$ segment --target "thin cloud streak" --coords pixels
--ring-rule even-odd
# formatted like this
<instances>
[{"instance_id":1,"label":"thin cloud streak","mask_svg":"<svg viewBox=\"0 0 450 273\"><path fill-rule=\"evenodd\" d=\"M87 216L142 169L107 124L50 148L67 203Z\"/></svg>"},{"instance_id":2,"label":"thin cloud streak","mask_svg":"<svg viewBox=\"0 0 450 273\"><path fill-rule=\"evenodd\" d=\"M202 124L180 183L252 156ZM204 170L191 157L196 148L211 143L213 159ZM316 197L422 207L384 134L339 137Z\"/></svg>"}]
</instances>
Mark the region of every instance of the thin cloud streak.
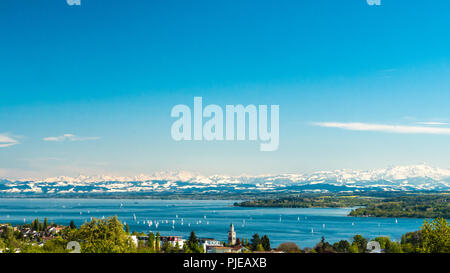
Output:
<instances>
[{"instance_id":1,"label":"thin cloud streak","mask_svg":"<svg viewBox=\"0 0 450 273\"><path fill-rule=\"evenodd\" d=\"M436 125L441 126L439 125L445 126L443 125L448 125L448 123L444 122L438 122L430 121L428 122L417 122L417 124L426 125Z\"/></svg>"},{"instance_id":2,"label":"thin cloud streak","mask_svg":"<svg viewBox=\"0 0 450 273\"><path fill-rule=\"evenodd\" d=\"M337 128L346 130L357 131L366 131L381 132L403 134L423 134L446 135L450 135L450 128L427 127L423 126L415 126L395 125L381 124L359 123L355 122L351 123L329 122L317 122L312 124L320 127L333 128Z\"/></svg>"},{"instance_id":3,"label":"thin cloud streak","mask_svg":"<svg viewBox=\"0 0 450 273\"><path fill-rule=\"evenodd\" d=\"M5 134L0 134L0 148L3 148L13 146L19 144L19 142L15 139Z\"/></svg>"},{"instance_id":4,"label":"thin cloud streak","mask_svg":"<svg viewBox=\"0 0 450 273\"><path fill-rule=\"evenodd\" d=\"M61 136L51 137L46 137L42 139L45 141L61 142L64 141L82 141L93 140L97 140L101 138L99 137L82 137L71 134L65 134Z\"/></svg>"}]
</instances>

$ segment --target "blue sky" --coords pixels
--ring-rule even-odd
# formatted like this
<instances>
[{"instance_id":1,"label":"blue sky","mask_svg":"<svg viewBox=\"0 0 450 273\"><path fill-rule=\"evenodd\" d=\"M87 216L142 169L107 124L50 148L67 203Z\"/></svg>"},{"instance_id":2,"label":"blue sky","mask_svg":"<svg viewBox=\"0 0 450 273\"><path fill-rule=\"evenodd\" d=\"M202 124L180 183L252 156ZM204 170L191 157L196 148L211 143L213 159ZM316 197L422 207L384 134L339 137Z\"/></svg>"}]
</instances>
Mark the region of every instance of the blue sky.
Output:
<instances>
[{"instance_id":1,"label":"blue sky","mask_svg":"<svg viewBox=\"0 0 450 273\"><path fill-rule=\"evenodd\" d=\"M368 169L425 162L440 167L450 167L450 125L450 22L448 18L450 2L446 0L425 1L382 0L382 6L368 6L365 0L251 1L210 0L174 1L103 1L81 0L81 6L68 6L64 0L43 1L18 0L0 2L0 177L31 177L88 174L130 175L160 171L185 170L208 174L248 174L304 172L345 168ZM169 130L174 120L169 114L175 104L192 105L194 96L203 96L203 104L255 104L280 105L280 146L276 152L260 152L258 142L174 142ZM394 133L391 126L404 126Z\"/></svg>"}]
</instances>

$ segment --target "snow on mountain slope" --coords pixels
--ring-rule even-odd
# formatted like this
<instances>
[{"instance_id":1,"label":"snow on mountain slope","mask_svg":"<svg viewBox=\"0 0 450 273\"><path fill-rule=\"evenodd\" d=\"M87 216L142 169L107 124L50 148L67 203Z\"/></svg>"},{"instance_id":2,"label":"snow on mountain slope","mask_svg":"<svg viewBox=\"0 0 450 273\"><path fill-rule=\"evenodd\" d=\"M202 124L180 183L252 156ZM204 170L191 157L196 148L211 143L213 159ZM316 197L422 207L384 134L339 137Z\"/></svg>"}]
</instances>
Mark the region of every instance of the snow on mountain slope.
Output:
<instances>
[{"instance_id":1,"label":"snow on mountain slope","mask_svg":"<svg viewBox=\"0 0 450 273\"><path fill-rule=\"evenodd\" d=\"M94 193L98 194L123 193L149 194L154 193L232 193L255 192L298 192L306 190L330 191L379 190L383 191L402 190L450 190L450 169L435 168L426 164L410 166L398 166L369 171L353 170L320 171L309 174L293 174L246 176L223 176L219 175L207 176L198 175L187 172L164 172L151 175L141 175L130 177L122 177L102 175L98 176L81 176L74 177L62 176L35 180L29 179L13 181L4 179L0 181L0 195L15 194L85 194Z\"/></svg>"}]
</instances>

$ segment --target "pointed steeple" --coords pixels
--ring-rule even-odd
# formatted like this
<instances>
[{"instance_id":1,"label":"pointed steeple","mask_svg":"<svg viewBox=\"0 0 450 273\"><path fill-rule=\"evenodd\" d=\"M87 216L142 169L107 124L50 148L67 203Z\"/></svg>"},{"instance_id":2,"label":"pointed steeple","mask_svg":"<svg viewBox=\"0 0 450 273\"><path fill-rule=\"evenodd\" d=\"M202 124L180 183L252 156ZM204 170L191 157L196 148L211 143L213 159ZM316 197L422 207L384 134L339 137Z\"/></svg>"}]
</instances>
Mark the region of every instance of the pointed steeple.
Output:
<instances>
[{"instance_id":1,"label":"pointed steeple","mask_svg":"<svg viewBox=\"0 0 450 273\"><path fill-rule=\"evenodd\" d=\"M234 245L236 244L236 232L234 230L234 226L231 222L230 227L230 229L228 233L228 244L233 246Z\"/></svg>"}]
</instances>

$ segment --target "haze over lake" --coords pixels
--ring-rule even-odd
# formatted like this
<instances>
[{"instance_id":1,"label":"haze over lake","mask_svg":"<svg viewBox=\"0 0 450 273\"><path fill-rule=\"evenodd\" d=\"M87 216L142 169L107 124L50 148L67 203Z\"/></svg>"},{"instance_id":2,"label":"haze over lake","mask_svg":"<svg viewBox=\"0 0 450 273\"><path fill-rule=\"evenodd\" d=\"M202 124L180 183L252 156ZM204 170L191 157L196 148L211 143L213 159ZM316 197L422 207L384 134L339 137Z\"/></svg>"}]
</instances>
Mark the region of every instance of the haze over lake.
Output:
<instances>
[{"instance_id":1,"label":"haze over lake","mask_svg":"<svg viewBox=\"0 0 450 273\"><path fill-rule=\"evenodd\" d=\"M209 200L168 200L72 199L18 199L2 198L0 202L0 223L24 224L24 220L29 223L38 216L42 222L46 216L49 222L67 225L72 219L79 226L93 217L99 218L117 215L121 221L128 223L131 231L146 232L158 232L162 235L182 235L186 240L191 230L195 231L198 237L211 237L223 241L227 241L227 233L230 223L234 224L237 233L237 237L250 239L254 233L267 234L271 240L272 246L276 246L283 242L295 242L301 247L313 247L323 236L331 243L344 239L349 240L357 233L369 238L380 236L388 236L394 240L400 240L402 234L419 229L424 219L397 219L397 224L395 218L356 218L347 216L351 209L347 208L254 208L232 207L235 201Z\"/></svg>"}]
</instances>

